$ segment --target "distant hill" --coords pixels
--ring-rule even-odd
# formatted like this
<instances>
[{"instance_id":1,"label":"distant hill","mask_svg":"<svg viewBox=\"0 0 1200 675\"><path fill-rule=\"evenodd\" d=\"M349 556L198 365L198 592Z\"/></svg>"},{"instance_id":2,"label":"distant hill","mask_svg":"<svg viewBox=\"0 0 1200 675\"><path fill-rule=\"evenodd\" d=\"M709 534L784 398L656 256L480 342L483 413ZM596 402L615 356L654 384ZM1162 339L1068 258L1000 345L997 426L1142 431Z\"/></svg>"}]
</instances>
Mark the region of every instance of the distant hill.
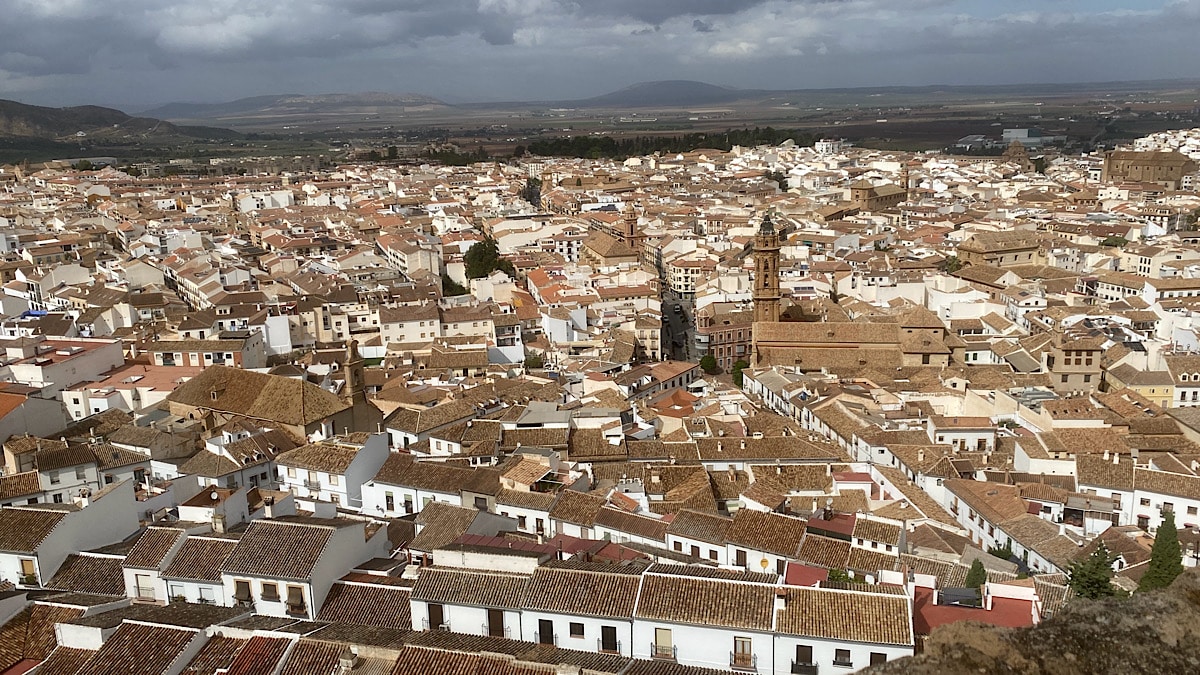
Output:
<instances>
[{"instance_id":1,"label":"distant hill","mask_svg":"<svg viewBox=\"0 0 1200 675\"><path fill-rule=\"evenodd\" d=\"M690 106L724 103L762 96L764 92L756 90L743 90L724 87L696 81L680 80L670 80L638 83L617 91L586 99L569 102L577 107L639 107L662 106Z\"/></svg>"},{"instance_id":2,"label":"distant hill","mask_svg":"<svg viewBox=\"0 0 1200 675\"><path fill-rule=\"evenodd\" d=\"M56 108L29 105L9 100L0 100L0 138L13 139L72 139L81 137L106 139L186 137L204 139L222 139L239 137L237 133L224 129L201 127L178 126L155 118L131 116L119 110L96 106L83 106Z\"/></svg>"},{"instance_id":3,"label":"distant hill","mask_svg":"<svg viewBox=\"0 0 1200 675\"><path fill-rule=\"evenodd\" d=\"M143 112L148 116L177 120L218 120L226 118L263 118L272 119L311 116L361 114L365 115L416 109L446 108L447 104L435 98L419 94L374 92L346 94L301 95L293 94L255 96L222 103L171 103Z\"/></svg>"}]
</instances>

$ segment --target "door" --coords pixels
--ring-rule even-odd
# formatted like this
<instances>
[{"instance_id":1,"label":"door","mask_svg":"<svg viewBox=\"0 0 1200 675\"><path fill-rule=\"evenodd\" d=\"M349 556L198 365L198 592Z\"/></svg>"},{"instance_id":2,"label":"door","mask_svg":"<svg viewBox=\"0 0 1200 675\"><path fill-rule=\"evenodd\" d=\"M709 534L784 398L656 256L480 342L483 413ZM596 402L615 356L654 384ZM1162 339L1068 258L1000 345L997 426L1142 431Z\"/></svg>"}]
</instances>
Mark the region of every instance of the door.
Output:
<instances>
[{"instance_id":1,"label":"door","mask_svg":"<svg viewBox=\"0 0 1200 675\"><path fill-rule=\"evenodd\" d=\"M745 550L737 549L735 556L735 563L737 566L745 568L747 565L747 553Z\"/></svg>"},{"instance_id":2,"label":"door","mask_svg":"<svg viewBox=\"0 0 1200 675\"><path fill-rule=\"evenodd\" d=\"M154 600L155 596L153 584L150 575L139 574L135 574L136 595L139 600Z\"/></svg>"},{"instance_id":3,"label":"door","mask_svg":"<svg viewBox=\"0 0 1200 675\"><path fill-rule=\"evenodd\" d=\"M538 621L538 626L537 643L552 645L555 643L554 638L554 634L553 621L543 619Z\"/></svg>"},{"instance_id":4,"label":"door","mask_svg":"<svg viewBox=\"0 0 1200 675\"><path fill-rule=\"evenodd\" d=\"M615 626L601 626L601 651L618 653L617 635Z\"/></svg>"},{"instance_id":5,"label":"door","mask_svg":"<svg viewBox=\"0 0 1200 675\"><path fill-rule=\"evenodd\" d=\"M674 658L671 630L663 628L655 628L655 641L652 647L652 657L657 658Z\"/></svg>"},{"instance_id":6,"label":"door","mask_svg":"<svg viewBox=\"0 0 1200 675\"><path fill-rule=\"evenodd\" d=\"M731 660L731 664L737 667L747 668L753 665L752 643L750 638L742 637L735 637L733 655Z\"/></svg>"},{"instance_id":7,"label":"door","mask_svg":"<svg viewBox=\"0 0 1200 675\"><path fill-rule=\"evenodd\" d=\"M500 609L487 609L488 627L488 635L494 637L505 637L504 620L504 612Z\"/></svg>"},{"instance_id":8,"label":"door","mask_svg":"<svg viewBox=\"0 0 1200 675\"><path fill-rule=\"evenodd\" d=\"M431 602L428 606L428 621L430 630L439 630L445 623L443 609L443 605Z\"/></svg>"}]
</instances>

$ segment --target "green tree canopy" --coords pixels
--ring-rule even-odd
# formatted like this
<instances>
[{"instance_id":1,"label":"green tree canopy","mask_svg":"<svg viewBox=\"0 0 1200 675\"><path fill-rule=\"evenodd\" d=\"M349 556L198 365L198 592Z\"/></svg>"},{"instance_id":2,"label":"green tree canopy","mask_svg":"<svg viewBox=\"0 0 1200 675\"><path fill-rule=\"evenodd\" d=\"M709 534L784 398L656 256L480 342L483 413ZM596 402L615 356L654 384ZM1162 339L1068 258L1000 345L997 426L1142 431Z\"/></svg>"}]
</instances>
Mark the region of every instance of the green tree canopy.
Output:
<instances>
[{"instance_id":1,"label":"green tree canopy","mask_svg":"<svg viewBox=\"0 0 1200 675\"><path fill-rule=\"evenodd\" d=\"M965 584L966 588L972 588L979 589L987 580L987 573L982 563L979 559L975 559L972 564L967 574Z\"/></svg>"},{"instance_id":2,"label":"green tree canopy","mask_svg":"<svg viewBox=\"0 0 1200 675\"><path fill-rule=\"evenodd\" d=\"M940 270L946 273L951 274L960 270L963 266L963 262L956 256L949 256L939 264Z\"/></svg>"},{"instance_id":3,"label":"green tree canopy","mask_svg":"<svg viewBox=\"0 0 1200 675\"><path fill-rule=\"evenodd\" d=\"M464 257L467 277L471 279L486 277L494 271L499 270L503 271L511 277L515 278L515 270L511 262L501 257L498 250L498 246L495 240L489 238L470 247Z\"/></svg>"},{"instance_id":4,"label":"green tree canopy","mask_svg":"<svg viewBox=\"0 0 1200 675\"><path fill-rule=\"evenodd\" d=\"M700 366L704 372L711 375L717 373L719 369L716 359L712 354L705 354L699 361Z\"/></svg>"},{"instance_id":5,"label":"green tree canopy","mask_svg":"<svg viewBox=\"0 0 1200 675\"><path fill-rule=\"evenodd\" d=\"M1113 575L1112 563L1115 558L1102 542L1093 553L1085 559L1075 562L1069 570L1069 585L1078 596L1089 599L1097 599L1105 597L1110 597L1116 594L1116 590L1111 584L1111 579Z\"/></svg>"},{"instance_id":6,"label":"green tree canopy","mask_svg":"<svg viewBox=\"0 0 1200 675\"><path fill-rule=\"evenodd\" d=\"M1165 509L1162 514L1163 518L1157 530L1148 567L1138 586L1138 592L1168 587L1183 571L1181 549L1175 524L1173 512Z\"/></svg>"},{"instance_id":7,"label":"green tree canopy","mask_svg":"<svg viewBox=\"0 0 1200 675\"><path fill-rule=\"evenodd\" d=\"M442 283L443 295L447 297L458 296L467 294L470 291L456 282L446 274L442 274Z\"/></svg>"},{"instance_id":8,"label":"green tree canopy","mask_svg":"<svg viewBox=\"0 0 1200 675\"><path fill-rule=\"evenodd\" d=\"M1106 247L1123 247L1129 242L1126 238L1115 236L1110 236L1103 240L1099 245Z\"/></svg>"},{"instance_id":9,"label":"green tree canopy","mask_svg":"<svg viewBox=\"0 0 1200 675\"><path fill-rule=\"evenodd\" d=\"M750 365L744 360L740 360L740 359L734 363L731 370L731 374L733 382L739 389L743 386L744 378L742 371Z\"/></svg>"}]
</instances>

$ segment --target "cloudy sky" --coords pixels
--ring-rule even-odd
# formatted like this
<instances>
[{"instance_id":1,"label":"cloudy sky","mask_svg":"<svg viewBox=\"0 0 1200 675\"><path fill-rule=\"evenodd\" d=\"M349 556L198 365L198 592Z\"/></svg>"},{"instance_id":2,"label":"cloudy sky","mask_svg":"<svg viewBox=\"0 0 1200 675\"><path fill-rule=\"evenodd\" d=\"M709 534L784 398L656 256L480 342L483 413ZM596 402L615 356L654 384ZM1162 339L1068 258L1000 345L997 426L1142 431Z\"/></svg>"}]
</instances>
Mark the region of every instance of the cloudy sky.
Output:
<instances>
[{"instance_id":1,"label":"cloudy sky","mask_svg":"<svg viewBox=\"0 0 1200 675\"><path fill-rule=\"evenodd\" d=\"M0 0L0 97L45 105L104 104L133 111L169 101L221 101L260 94L380 91L425 93L451 101L568 99L599 94L644 80L692 79L745 88L805 88L888 85L1033 83L1200 77L1200 0L288 0Z\"/></svg>"}]
</instances>

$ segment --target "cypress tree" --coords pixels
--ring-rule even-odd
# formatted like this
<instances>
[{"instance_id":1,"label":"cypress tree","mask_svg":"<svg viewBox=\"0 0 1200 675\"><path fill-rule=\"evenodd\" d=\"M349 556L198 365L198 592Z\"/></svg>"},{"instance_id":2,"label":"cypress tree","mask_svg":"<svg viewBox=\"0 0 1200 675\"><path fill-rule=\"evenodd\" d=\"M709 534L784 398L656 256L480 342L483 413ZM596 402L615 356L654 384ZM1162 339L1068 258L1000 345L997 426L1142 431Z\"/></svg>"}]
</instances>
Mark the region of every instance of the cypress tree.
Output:
<instances>
[{"instance_id":1,"label":"cypress tree","mask_svg":"<svg viewBox=\"0 0 1200 675\"><path fill-rule=\"evenodd\" d=\"M1093 553L1085 559L1072 564L1070 571L1069 585L1080 598L1096 599L1115 595L1115 590L1111 584L1111 579L1113 572L1111 566L1114 558L1102 542Z\"/></svg>"},{"instance_id":2,"label":"cypress tree","mask_svg":"<svg viewBox=\"0 0 1200 675\"><path fill-rule=\"evenodd\" d=\"M1151 551L1151 558L1146 572L1140 581L1138 587L1138 592L1168 587L1179 574L1183 573L1182 554L1175 525L1173 511L1163 510L1163 522L1159 525Z\"/></svg>"},{"instance_id":3,"label":"cypress tree","mask_svg":"<svg viewBox=\"0 0 1200 675\"><path fill-rule=\"evenodd\" d=\"M979 589L987 580L987 575L986 570L980 560L976 559L973 562L967 574L965 583L965 587Z\"/></svg>"}]
</instances>

